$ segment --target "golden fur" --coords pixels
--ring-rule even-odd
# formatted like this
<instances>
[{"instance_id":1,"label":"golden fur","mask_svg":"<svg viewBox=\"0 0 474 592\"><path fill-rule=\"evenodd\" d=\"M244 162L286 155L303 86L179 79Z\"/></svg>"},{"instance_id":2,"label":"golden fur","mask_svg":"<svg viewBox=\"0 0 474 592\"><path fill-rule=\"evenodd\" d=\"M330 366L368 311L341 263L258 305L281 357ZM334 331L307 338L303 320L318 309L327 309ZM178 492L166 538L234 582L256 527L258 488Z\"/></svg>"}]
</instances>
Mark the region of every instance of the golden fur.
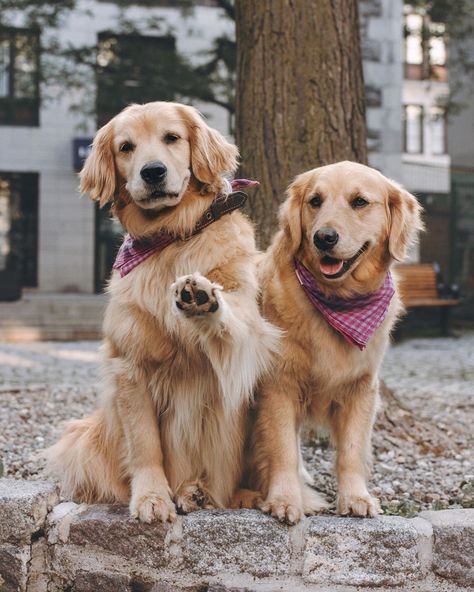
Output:
<instances>
[{"instance_id":1,"label":"golden fur","mask_svg":"<svg viewBox=\"0 0 474 592\"><path fill-rule=\"evenodd\" d=\"M62 480L63 494L84 502L129 502L131 513L145 522L175 519L176 505L185 512L204 507L226 507L241 477L244 433L248 404L257 380L269 366L279 333L261 318L256 299L258 287L254 262L255 248L253 226L238 210L214 223L190 240L177 240L160 253L151 256L123 278L114 272L109 285L110 299L104 321L103 365L100 407L92 416L69 423L61 440L47 451L51 469ZM81 175L81 189L103 204L110 200L123 226L134 236L147 236L163 228L185 238L224 184L222 175L236 168L237 149L205 124L194 109L176 104L159 102L129 107L98 132ZM140 169L146 162L158 159L167 165L166 196L155 199L140 178ZM182 288L205 291L209 301L203 304L182 302ZM123 151L125 143L133 144L133 150Z\"/></svg>"},{"instance_id":2,"label":"golden fur","mask_svg":"<svg viewBox=\"0 0 474 592\"><path fill-rule=\"evenodd\" d=\"M327 505L308 485L299 450L299 431L306 426L323 425L328 427L337 450L336 472L338 483L337 511L341 514L372 516L379 512L379 502L369 494L366 483L370 460L370 440L378 396L378 372L388 343L390 331L401 309L398 295L393 296L386 319L373 335L364 352L346 342L342 336L333 330L309 301L298 281L294 269L294 256L298 257L316 278L318 285L325 293L343 296L374 291L381 285L393 261L404 259L410 241L421 227L420 207L413 196L375 170L359 164L343 162L309 171L297 177L288 190L288 197L281 208L280 229L262 260L260 268L263 315L284 331L281 356L274 371L264 381L257 398L257 417L253 435L253 452L251 460L252 486L262 492L265 501L261 506L263 510L290 524L298 522L304 513L311 514ZM320 262L323 255L313 244L313 234L321 227L335 227L340 238L330 255L345 260L350 259L367 242L369 247L340 279L328 279L321 273ZM358 195L370 202L358 210L351 204ZM323 202L316 208L309 203L315 195Z\"/></svg>"}]
</instances>

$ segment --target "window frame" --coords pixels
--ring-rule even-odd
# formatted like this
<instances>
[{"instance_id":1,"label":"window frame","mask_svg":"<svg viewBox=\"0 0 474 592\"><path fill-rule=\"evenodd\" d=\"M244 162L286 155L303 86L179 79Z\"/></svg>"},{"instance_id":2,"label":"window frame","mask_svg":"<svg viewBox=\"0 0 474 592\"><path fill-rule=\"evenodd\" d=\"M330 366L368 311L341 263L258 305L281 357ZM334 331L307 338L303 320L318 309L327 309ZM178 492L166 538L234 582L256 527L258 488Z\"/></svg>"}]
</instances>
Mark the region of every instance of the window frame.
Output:
<instances>
[{"instance_id":1,"label":"window frame","mask_svg":"<svg viewBox=\"0 0 474 592\"><path fill-rule=\"evenodd\" d=\"M172 51L177 55L177 41L175 36L171 34L155 35L144 35L136 33L117 33L107 29L102 31L97 32L97 57L98 59L101 43L114 39L120 48L120 43L129 43L135 41L137 45L141 42L150 45L156 44L155 51L158 51L159 45ZM135 101L134 100L125 102L118 111L113 109L108 111L102 108L107 87L107 83L106 79L107 73L107 66L102 66L98 64L96 70L96 112L97 126L100 127L106 123L130 102L143 102L143 100ZM173 96L163 100L175 100ZM110 102L106 101L105 104L111 108Z\"/></svg>"},{"instance_id":2,"label":"window frame","mask_svg":"<svg viewBox=\"0 0 474 592\"><path fill-rule=\"evenodd\" d=\"M10 191L8 195L11 204L16 205L19 216L10 217L10 226L6 235L6 239L11 247L9 253L14 253L9 262L7 257L5 265L0 271L4 273L12 273L16 275L22 288L37 288L39 275L39 246L40 224L40 174L36 172L23 172L0 170L0 178L8 182ZM21 244L21 248L16 252L12 250L12 246L17 246ZM19 198L14 202L15 194ZM13 224L17 224L14 233Z\"/></svg>"},{"instance_id":3,"label":"window frame","mask_svg":"<svg viewBox=\"0 0 474 592\"><path fill-rule=\"evenodd\" d=\"M404 118L403 135L403 150L404 154L413 155L423 155L425 150L424 128L425 116L425 109L423 104L415 103L407 103L403 105ZM408 107L420 107L420 149L417 151L408 151L408 115Z\"/></svg>"},{"instance_id":4,"label":"window frame","mask_svg":"<svg viewBox=\"0 0 474 592\"><path fill-rule=\"evenodd\" d=\"M434 106L430 108L430 122L431 130L430 128L431 142L431 153L435 156L445 156L448 152L448 140L447 119L447 115L446 110L440 107ZM443 125L442 132L443 132L442 139L442 151L435 151L433 147L434 146L433 137L433 123L435 120L434 112L438 110L438 115L437 119L441 120Z\"/></svg>"},{"instance_id":5,"label":"window frame","mask_svg":"<svg viewBox=\"0 0 474 592\"><path fill-rule=\"evenodd\" d=\"M41 72L41 37L39 28L28 28L0 26L0 37L8 39L9 43L10 59L8 70L8 95L4 97L0 97L0 108L4 111L3 115L0 111L0 126L35 127L39 127L40 123L40 94ZM15 95L15 88L16 68L15 69L16 53L15 41L16 35L22 35L35 39L37 49L34 62L35 67L34 78L34 96L30 98L19 97ZM30 113L28 118L22 118L16 113L22 101L24 105L29 105Z\"/></svg>"},{"instance_id":6,"label":"window frame","mask_svg":"<svg viewBox=\"0 0 474 592\"><path fill-rule=\"evenodd\" d=\"M404 71L404 78L410 80L431 80L443 82L447 81L448 44L448 36L446 32L445 23L431 21L428 15L415 11L405 11L404 16L404 53L403 57ZM419 38L421 54L421 63L413 62L408 60L408 39L415 36ZM444 64L435 64L432 59L432 43L433 39L443 40ZM414 30L409 28L408 23L409 16L417 16L421 21L421 30L415 35ZM444 27L444 33L435 34L435 30L440 27Z\"/></svg>"}]
</instances>

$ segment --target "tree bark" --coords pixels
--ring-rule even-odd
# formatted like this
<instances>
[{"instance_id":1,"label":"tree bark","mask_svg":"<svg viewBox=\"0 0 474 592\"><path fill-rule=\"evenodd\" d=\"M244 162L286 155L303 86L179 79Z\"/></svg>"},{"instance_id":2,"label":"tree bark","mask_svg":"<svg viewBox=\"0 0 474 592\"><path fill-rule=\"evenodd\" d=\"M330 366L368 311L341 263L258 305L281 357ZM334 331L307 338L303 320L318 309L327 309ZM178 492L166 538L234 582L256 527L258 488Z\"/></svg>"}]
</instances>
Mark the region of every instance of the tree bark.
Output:
<instances>
[{"instance_id":1,"label":"tree bark","mask_svg":"<svg viewBox=\"0 0 474 592\"><path fill-rule=\"evenodd\" d=\"M357 0L236 0L237 67L236 134L242 157L241 172L246 176L260 180L261 187L250 205L251 216L256 221L260 247L266 247L275 229L277 208L284 197L284 190L295 175L317 166L346 159L365 163L367 159L364 91Z\"/></svg>"}]
</instances>

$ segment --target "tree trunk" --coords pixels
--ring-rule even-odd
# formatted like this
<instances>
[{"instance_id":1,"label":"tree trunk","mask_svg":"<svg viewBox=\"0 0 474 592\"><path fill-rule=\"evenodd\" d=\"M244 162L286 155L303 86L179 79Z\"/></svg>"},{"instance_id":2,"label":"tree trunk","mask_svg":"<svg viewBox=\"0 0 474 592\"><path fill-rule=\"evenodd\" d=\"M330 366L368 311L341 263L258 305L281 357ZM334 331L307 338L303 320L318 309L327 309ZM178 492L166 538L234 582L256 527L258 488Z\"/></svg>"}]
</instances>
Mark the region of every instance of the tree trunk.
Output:
<instances>
[{"instance_id":1,"label":"tree trunk","mask_svg":"<svg viewBox=\"0 0 474 592\"><path fill-rule=\"evenodd\" d=\"M250 205L251 216L257 223L260 247L266 247L275 229L277 208L284 197L285 188L296 174L320 165L346 159L367 162L364 90L360 42L357 0L240 0L236 0L237 70L236 134L242 157L242 174L260 181L261 187Z\"/></svg>"}]
</instances>

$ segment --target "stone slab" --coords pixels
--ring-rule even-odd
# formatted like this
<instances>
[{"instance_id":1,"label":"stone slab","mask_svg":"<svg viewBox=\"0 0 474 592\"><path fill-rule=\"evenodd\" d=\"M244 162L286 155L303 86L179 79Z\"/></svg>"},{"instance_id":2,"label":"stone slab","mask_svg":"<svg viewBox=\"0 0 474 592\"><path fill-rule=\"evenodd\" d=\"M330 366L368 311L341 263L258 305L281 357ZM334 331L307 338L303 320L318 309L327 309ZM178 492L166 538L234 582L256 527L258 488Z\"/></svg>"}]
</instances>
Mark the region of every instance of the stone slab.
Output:
<instances>
[{"instance_id":1,"label":"stone slab","mask_svg":"<svg viewBox=\"0 0 474 592\"><path fill-rule=\"evenodd\" d=\"M166 538L171 527L160 523L152 524L145 524L131 518L127 507L119 505L92 505L74 516L69 526L69 543L81 546L93 546L108 552L156 569L167 566L169 557Z\"/></svg>"},{"instance_id":2,"label":"stone slab","mask_svg":"<svg viewBox=\"0 0 474 592\"><path fill-rule=\"evenodd\" d=\"M28 564L30 557L30 552L29 547L19 548L12 545L0 545L0 592L25 592L28 575Z\"/></svg>"},{"instance_id":3,"label":"stone slab","mask_svg":"<svg viewBox=\"0 0 474 592\"><path fill-rule=\"evenodd\" d=\"M23 481L5 478L0 480L0 544L6 542L20 544L29 544L32 535L40 530L44 525L47 514L58 501L57 487L52 483L44 481Z\"/></svg>"},{"instance_id":4,"label":"stone slab","mask_svg":"<svg viewBox=\"0 0 474 592\"><path fill-rule=\"evenodd\" d=\"M454 510L432 511L421 512L420 517L432 524L433 532L433 569L435 573L444 578L455 581L460 584L474 587L474 512L471 508Z\"/></svg>"},{"instance_id":5,"label":"stone slab","mask_svg":"<svg viewBox=\"0 0 474 592\"><path fill-rule=\"evenodd\" d=\"M244 573L259 577L273 576L289 573L290 567L290 539L288 527L282 525L272 518L254 510L224 510L196 512L189 515L183 520L183 539L182 546L185 565L195 573L206 575L215 575L223 573L235 574Z\"/></svg>"},{"instance_id":6,"label":"stone slab","mask_svg":"<svg viewBox=\"0 0 474 592\"><path fill-rule=\"evenodd\" d=\"M303 570L303 576L306 582L317 584L364 586L395 586L423 577L425 568L419 556L418 544L420 536L413 521L398 517L383 517L372 519L321 517L308 519L305 532L305 544Z\"/></svg>"}]
</instances>

